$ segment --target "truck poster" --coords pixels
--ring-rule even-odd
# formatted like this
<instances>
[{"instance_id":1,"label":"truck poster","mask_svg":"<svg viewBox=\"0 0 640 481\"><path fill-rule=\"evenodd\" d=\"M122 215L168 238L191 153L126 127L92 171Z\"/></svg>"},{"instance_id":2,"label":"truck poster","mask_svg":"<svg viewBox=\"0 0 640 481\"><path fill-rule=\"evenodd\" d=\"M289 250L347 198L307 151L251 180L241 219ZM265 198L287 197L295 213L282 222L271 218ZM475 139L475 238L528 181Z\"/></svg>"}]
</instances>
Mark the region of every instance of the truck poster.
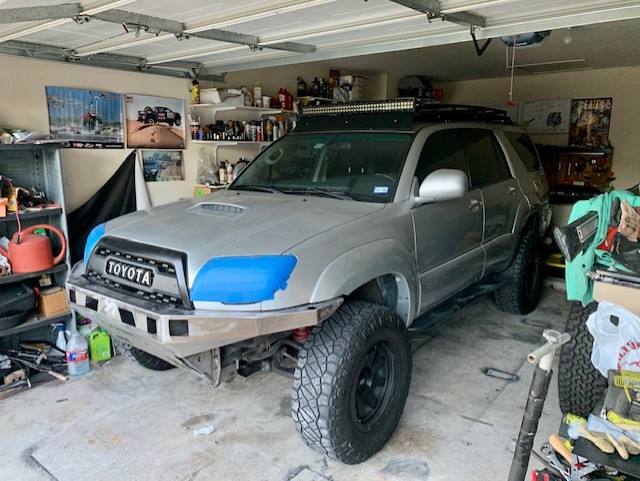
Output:
<instances>
[{"instance_id":1,"label":"truck poster","mask_svg":"<svg viewBox=\"0 0 640 481\"><path fill-rule=\"evenodd\" d=\"M122 94L97 90L90 90L51 86L45 86L49 120L49 127L52 138L62 141L64 146L75 148L103 149L124 148L124 135L122 105Z\"/></svg>"},{"instance_id":2,"label":"truck poster","mask_svg":"<svg viewBox=\"0 0 640 481\"><path fill-rule=\"evenodd\" d=\"M127 138L127 147L132 148L171 149L184 149L186 136L185 129L185 101L182 99L131 94L124 94Z\"/></svg>"}]
</instances>

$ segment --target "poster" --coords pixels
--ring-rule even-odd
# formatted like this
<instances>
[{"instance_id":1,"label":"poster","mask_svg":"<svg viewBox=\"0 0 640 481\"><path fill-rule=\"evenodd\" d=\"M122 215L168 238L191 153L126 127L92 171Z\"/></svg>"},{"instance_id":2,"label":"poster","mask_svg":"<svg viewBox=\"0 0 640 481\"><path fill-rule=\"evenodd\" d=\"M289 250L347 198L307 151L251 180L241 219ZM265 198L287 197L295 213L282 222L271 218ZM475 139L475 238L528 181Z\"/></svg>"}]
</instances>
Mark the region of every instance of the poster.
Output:
<instances>
[{"instance_id":1,"label":"poster","mask_svg":"<svg viewBox=\"0 0 640 481\"><path fill-rule=\"evenodd\" d=\"M69 140L69 146L73 148L124 148L124 140L122 106L122 94L95 90L90 90L51 86L45 86L49 120L49 128L53 139Z\"/></svg>"},{"instance_id":2,"label":"poster","mask_svg":"<svg viewBox=\"0 0 640 481\"><path fill-rule=\"evenodd\" d=\"M132 148L173 149L185 149L185 128L184 124L185 114L185 101L181 99L131 94L125 94L125 106L127 141L127 147Z\"/></svg>"},{"instance_id":3,"label":"poster","mask_svg":"<svg viewBox=\"0 0 640 481\"><path fill-rule=\"evenodd\" d=\"M569 135L569 146L579 146L591 148L605 148L610 146L608 137L612 105L612 98L596 98L594 99L574 99L571 104L571 119Z\"/></svg>"},{"instance_id":4,"label":"poster","mask_svg":"<svg viewBox=\"0 0 640 481\"><path fill-rule=\"evenodd\" d=\"M163 150L159 151L153 150L142 150L142 156L144 180L148 182L161 181L175 181L184 180L184 172L183 151L171 151Z\"/></svg>"},{"instance_id":5,"label":"poster","mask_svg":"<svg viewBox=\"0 0 640 481\"><path fill-rule=\"evenodd\" d=\"M532 134L552 134L559 133L566 134L569 130L571 103L571 99L557 99L553 100L547 100L525 101L523 109L523 125Z\"/></svg>"}]
</instances>

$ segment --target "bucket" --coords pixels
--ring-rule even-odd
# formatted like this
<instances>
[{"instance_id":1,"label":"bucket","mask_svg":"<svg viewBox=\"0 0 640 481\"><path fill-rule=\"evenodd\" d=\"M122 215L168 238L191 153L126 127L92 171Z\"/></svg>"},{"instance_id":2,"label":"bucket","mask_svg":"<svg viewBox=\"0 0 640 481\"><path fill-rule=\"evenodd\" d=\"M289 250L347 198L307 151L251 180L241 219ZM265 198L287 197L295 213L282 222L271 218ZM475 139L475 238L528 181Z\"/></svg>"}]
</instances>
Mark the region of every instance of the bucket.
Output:
<instances>
[{"instance_id":1,"label":"bucket","mask_svg":"<svg viewBox=\"0 0 640 481\"><path fill-rule=\"evenodd\" d=\"M91 359L95 362L105 361L111 359L111 340L109 334L102 329L92 331L89 337L89 342Z\"/></svg>"}]
</instances>

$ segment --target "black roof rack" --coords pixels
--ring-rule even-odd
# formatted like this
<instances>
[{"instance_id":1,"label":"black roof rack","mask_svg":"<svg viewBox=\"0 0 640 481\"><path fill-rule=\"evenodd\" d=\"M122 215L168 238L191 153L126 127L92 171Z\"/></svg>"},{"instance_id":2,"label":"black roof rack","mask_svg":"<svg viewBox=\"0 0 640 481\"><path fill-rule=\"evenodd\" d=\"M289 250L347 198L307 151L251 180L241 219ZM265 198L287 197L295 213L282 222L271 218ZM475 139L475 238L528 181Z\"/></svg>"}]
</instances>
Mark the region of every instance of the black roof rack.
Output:
<instances>
[{"instance_id":1,"label":"black roof rack","mask_svg":"<svg viewBox=\"0 0 640 481\"><path fill-rule=\"evenodd\" d=\"M414 121L423 121L427 122L442 121L472 121L492 123L499 123L509 125L514 124L505 110L479 106L456 104L439 104L428 102L418 101Z\"/></svg>"}]
</instances>

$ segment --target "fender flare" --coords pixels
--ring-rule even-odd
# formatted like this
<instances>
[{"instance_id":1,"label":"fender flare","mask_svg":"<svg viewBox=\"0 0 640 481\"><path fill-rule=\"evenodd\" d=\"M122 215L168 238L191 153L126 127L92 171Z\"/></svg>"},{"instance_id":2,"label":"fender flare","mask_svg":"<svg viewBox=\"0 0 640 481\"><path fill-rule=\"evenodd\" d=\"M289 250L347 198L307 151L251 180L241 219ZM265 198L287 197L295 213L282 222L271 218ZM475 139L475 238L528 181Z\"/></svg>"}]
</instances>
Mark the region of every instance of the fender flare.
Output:
<instances>
[{"instance_id":1,"label":"fender flare","mask_svg":"<svg viewBox=\"0 0 640 481\"><path fill-rule=\"evenodd\" d=\"M388 274L394 275L398 289L398 298L396 311L407 324L414 318L419 300L419 285L415 257L409 248L394 239L381 239L353 249L342 254L329 263L318 278L311 296L311 302L347 296L359 287L376 278Z\"/></svg>"}]
</instances>

